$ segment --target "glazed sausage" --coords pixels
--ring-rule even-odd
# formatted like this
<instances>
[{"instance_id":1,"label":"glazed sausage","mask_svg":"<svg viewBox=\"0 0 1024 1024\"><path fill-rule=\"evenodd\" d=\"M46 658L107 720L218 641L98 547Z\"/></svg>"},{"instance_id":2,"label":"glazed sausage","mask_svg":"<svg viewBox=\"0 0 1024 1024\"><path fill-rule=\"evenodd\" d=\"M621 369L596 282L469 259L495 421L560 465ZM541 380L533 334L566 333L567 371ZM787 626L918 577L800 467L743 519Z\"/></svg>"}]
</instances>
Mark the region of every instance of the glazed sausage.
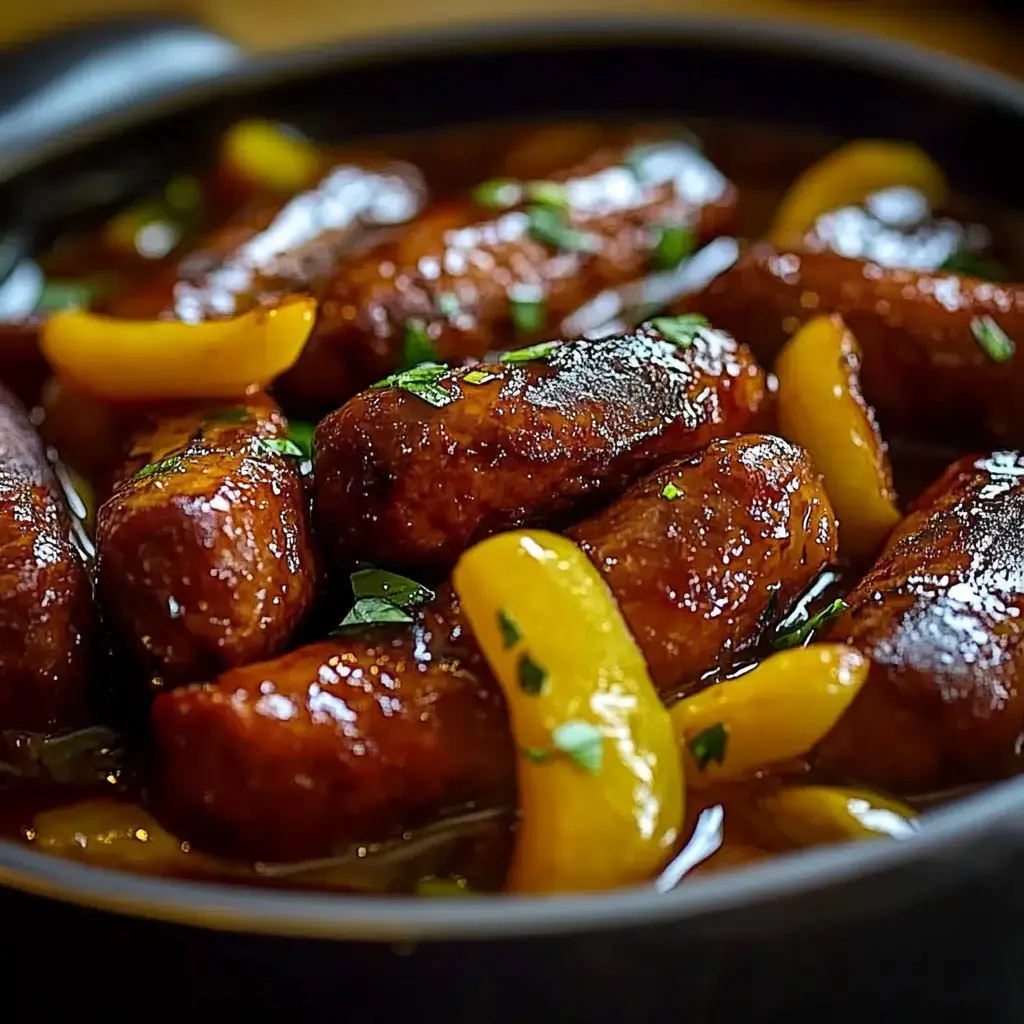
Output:
<instances>
[{"instance_id":1,"label":"glazed sausage","mask_svg":"<svg viewBox=\"0 0 1024 1024\"><path fill-rule=\"evenodd\" d=\"M279 410L267 397L255 395L242 406L211 406L163 415L136 434L126 464L110 498L100 508L97 521L99 593L106 614L123 644L143 668L170 685L206 678L224 669L269 657L280 651L312 602L316 579L316 564L308 527L303 485L295 462L265 447L265 441L285 436L286 424Z\"/></svg>"},{"instance_id":2,"label":"glazed sausage","mask_svg":"<svg viewBox=\"0 0 1024 1024\"><path fill-rule=\"evenodd\" d=\"M849 641L871 657L873 664L864 688L817 753L817 767L828 775L879 787L894 793L915 794L999 778L1022 769L1020 738L1024 729L1024 493L1024 454L1001 450L989 456L970 456L954 464L923 496L895 533L874 567L847 598L849 608L831 631L831 638Z\"/></svg>"},{"instance_id":3,"label":"glazed sausage","mask_svg":"<svg viewBox=\"0 0 1024 1024\"><path fill-rule=\"evenodd\" d=\"M1024 339L1024 285L1001 285L944 272L927 273L882 267L829 253L783 253L761 243L745 251L733 266L687 304L752 346L758 358L769 364L789 334L814 315L824 312L841 314L863 350L862 383L866 399L875 407L884 429L931 440L942 437L971 442L983 438L1005 444L1024 441L1024 404L1018 399L1024 388L1024 358L1019 354L1003 363L992 360L976 337L977 321L988 316L1012 339Z\"/></svg>"},{"instance_id":4,"label":"glazed sausage","mask_svg":"<svg viewBox=\"0 0 1024 1024\"><path fill-rule=\"evenodd\" d=\"M837 523L820 480L804 450L777 437L751 435L714 442L688 462L671 464L642 479L608 509L567 532L602 573L646 659L651 678L663 695L684 695L696 689L709 669L727 670L738 652L759 638L772 606L782 613L837 555Z\"/></svg>"},{"instance_id":5,"label":"glazed sausage","mask_svg":"<svg viewBox=\"0 0 1024 1024\"><path fill-rule=\"evenodd\" d=\"M515 788L513 750L500 691L489 677L479 682L456 662L423 650L409 631L380 629L377 637L333 639L294 651L277 660L226 672L214 685L193 685L157 697L151 719L155 738L154 803L160 817L174 832L200 847L244 859L292 861L328 856L355 841L381 839L474 803L488 806L513 805Z\"/></svg>"},{"instance_id":6,"label":"glazed sausage","mask_svg":"<svg viewBox=\"0 0 1024 1024\"><path fill-rule=\"evenodd\" d=\"M649 325L629 335L558 345L543 359L450 371L434 384L446 404L439 408L399 387L374 388L361 394L321 422L316 432L315 510L319 535L339 565L357 558L391 565L445 568L467 547L489 534L520 525L563 520L585 502L613 496L653 465L698 450L715 437L743 432L765 396L765 378L746 349L719 332L701 328L686 348L677 347Z\"/></svg>"},{"instance_id":7,"label":"glazed sausage","mask_svg":"<svg viewBox=\"0 0 1024 1024\"><path fill-rule=\"evenodd\" d=\"M92 590L83 562L71 539L71 523L65 500L42 445L23 407L12 394L0 387L0 729L43 733L84 724L88 719L86 675L92 630Z\"/></svg>"},{"instance_id":8,"label":"glazed sausage","mask_svg":"<svg viewBox=\"0 0 1024 1024\"><path fill-rule=\"evenodd\" d=\"M446 585L410 629L380 631L372 638L342 637L293 652L278 660L229 672L212 684L180 689L157 697L153 713L156 758L154 787L159 812L177 833L201 846L244 858L301 859L327 856L349 843L383 838L461 805L508 806L514 800L514 758L501 694L461 615L457 595ZM726 666L734 654L761 634L772 591L780 592L779 611L835 552L835 525L819 482L800 449L772 436L714 441L701 456L665 467L630 490L613 508L574 529L573 536L604 575L649 661L653 677L665 695L696 686L704 672ZM670 501L661 494L669 481L680 489L680 497Z\"/></svg>"},{"instance_id":9,"label":"glazed sausage","mask_svg":"<svg viewBox=\"0 0 1024 1024\"><path fill-rule=\"evenodd\" d=\"M664 142L656 146L616 146L600 151L576 166L550 175L549 187L561 188L568 208L520 205L501 212L489 211L471 199L436 204L391 242L376 248L338 273L324 294L319 323L298 364L279 382L285 402L319 414L335 408L354 393L394 371L401 362L409 324L415 320L442 362L448 362L553 336L564 318L598 292L641 276L649 269L662 227L684 225L702 241L729 229L736 206L736 190L696 149L684 142ZM529 318L516 313L528 308Z\"/></svg>"},{"instance_id":10,"label":"glazed sausage","mask_svg":"<svg viewBox=\"0 0 1024 1024\"><path fill-rule=\"evenodd\" d=\"M306 292L318 297L343 256L384 237L385 228L408 221L421 209L427 189L418 170L404 163L378 161L361 164L347 163L332 167L313 187L285 201L272 197L256 198L226 225L218 229L167 274L159 275L116 299L104 309L112 315L138 318L169 314L188 322L241 313L259 301L271 301L289 293Z\"/></svg>"}]
</instances>

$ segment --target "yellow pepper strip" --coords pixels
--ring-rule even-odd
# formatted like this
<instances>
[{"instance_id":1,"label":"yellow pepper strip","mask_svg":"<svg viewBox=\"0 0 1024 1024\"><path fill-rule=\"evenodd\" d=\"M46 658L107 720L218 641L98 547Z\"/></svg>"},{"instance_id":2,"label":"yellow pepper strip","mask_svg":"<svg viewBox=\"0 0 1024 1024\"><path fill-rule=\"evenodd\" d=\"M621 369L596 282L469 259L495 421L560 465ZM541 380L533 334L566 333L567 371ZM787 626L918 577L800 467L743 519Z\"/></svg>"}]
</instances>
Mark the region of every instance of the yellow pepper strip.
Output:
<instances>
[{"instance_id":1,"label":"yellow pepper strip","mask_svg":"<svg viewBox=\"0 0 1024 1024\"><path fill-rule=\"evenodd\" d=\"M892 474L886 447L872 411L861 396L859 380L860 350L855 338L838 316L819 316L808 322L792 337L776 360L778 425L781 435L806 449L819 472L839 522L840 552L857 560L872 557L901 518L892 486Z\"/></svg>"},{"instance_id":2,"label":"yellow pepper strip","mask_svg":"<svg viewBox=\"0 0 1024 1024\"><path fill-rule=\"evenodd\" d=\"M917 832L917 814L912 808L899 801L865 790L820 786L789 786L758 799L748 824L748 829L760 831L769 839L796 848L852 840L878 838L906 838Z\"/></svg>"},{"instance_id":3,"label":"yellow pepper strip","mask_svg":"<svg viewBox=\"0 0 1024 1024\"><path fill-rule=\"evenodd\" d=\"M322 160L320 151L310 142L272 122L258 119L239 121L224 134L221 144L221 161L227 169L250 184L284 194L293 194L311 185L318 175Z\"/></svg>"},{"instance_id":4,"label":"yellow pepper strip","mask_svg":"<svg viewBox=\"0 0 1024 1024\"><path fill-rule=\"evenodd\" d=\"M643 658L605 584L584 554L565 538L541 531L503 533L482 542L463 554L454 571L453 582L474 633L505 694L517 749L520 822L507 889L522 893L597 891L651 879L669 858L680 835L684 808L684 785L681 764L669 717L653 687Z\"/></svg>"},{"instance_id":5,"label":"yellow pepper strip","mask_svg":"<svg viewBox=\"0 0 1024 1024\"><path fill-rule=\"evenodd\" d=\"M57 312L44 322L41 333L41 349L57 375L81 390L110 401L123 402L165 399L239 398L254 386L263 388L295 363L312 329L317 303L311 298L294 296L273 307L258 307L236 318L192 324L175 321L134 321L104 317L80 309Z\"/></svg>"},{"instance_id":6,"label":"yellow pepper strip","mask_svg":"<svg viewBox=\"0 0 1024 1024\"><path fill-rule=\"evenodd\" d=\"M880 140L859 140L848 143L806 170L789 189L778 209L769 236L773 244L781 248L799 246L821 215L842 207L862 203L871 193L894 187L912 187L923 193L933 208L944 205L948 192L948 184L942 171L926 153L912 144Z\"/></svg>"},{"instance_id":7,"label":"yellow pepper strip","mask_svg":"<svg viewBox=\"0 0 1024 1024\"><path fill-rule=\"evenodd\" d=\"M714 782L743 779L760 770L803 756L832 729L864 683L870 663L861 653L843 644L814 644L773 654L754 669L717 684L675 705L670 712L676 735L687 751L687 781L698 788Z\"/></svg>"}]
</instances>

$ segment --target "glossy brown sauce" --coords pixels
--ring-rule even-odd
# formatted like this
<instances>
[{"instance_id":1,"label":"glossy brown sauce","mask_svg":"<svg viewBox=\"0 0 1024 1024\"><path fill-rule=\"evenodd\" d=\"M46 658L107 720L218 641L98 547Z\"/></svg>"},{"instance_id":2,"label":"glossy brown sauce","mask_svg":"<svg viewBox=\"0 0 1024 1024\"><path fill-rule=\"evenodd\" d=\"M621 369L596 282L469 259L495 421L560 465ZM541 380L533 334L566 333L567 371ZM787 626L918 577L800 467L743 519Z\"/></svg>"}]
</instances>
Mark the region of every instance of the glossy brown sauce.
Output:
<instances>
[{"instance_id":1,"label":"glossy brown sauce","mask_svg":"<svg viewBox=\"0 0 1024 1024\"><path fill-rule=\"evenodd\" d=\"M512 838L507 814L468 815L379 847L358 847L329 865L281 866L190 866L188 844L151 863L162 874L218 878L248 884L379 892L411 892L423 876L459 876L475 890L500 888ZM359 223L382 229L407 219L422 201L417 176L386 170L366 176L342 167L316 189L295 199L234 257L213 266L197 267L196 282L178 282L172 306L183 320L235 311L237 296L262 278L303 281L316 269L280 263L278 254L325 228L343 238ZM0 834L62 856L98 862L95 846L114 843L130 848L133 837L105 823L102 804L81 832L44 814L84 799L144 804L147 798L132 767L133 751L43 753L38 741L0 733ZM649 175L683 179L689 201L712 200L724 184L712 164L739 187L739 236L755 238L763 234L784 190L807 165L835 148L835 140L751 126L691 123L711 164L696 159L689 147L669 147L649 156ZM374 143L375 153L422 168L431 195L445 197L494 176L534 179L626 134L625 129L580 125L528 136L521 127L485 128ZM910 235L886 228L912 213L913 197L893 195L873 219L856 210L841 211L820 223L820 234L835 249L884 263L899 245L898 260L927 265L968 244L989 242L960 223L986 224L994 238L993 250L1014 268L1022 263L1013 241L1024 242L1017 213L957 200L954 219L938 220ZM745 786L691 792L681 849L657 884L668 889L682 878L746 864L794 847L792 842L752 826L743 805L780 784L768 777ZM687 281L660 279L601 294L567 320L571 334L608 333L632 309L656 304L685 289ZM958 451L889 436L896 488L903 509L947 467ZM455 270L484 245L519 237L526 229L521 214L512 213L452 234L442 269ZM567 183L577 207L602 211L632 202L637 178L611 170ZM809 613L849 589L840 569L825 572L807 592ZM747 671L761 653L755 648L733 671ZM143 822L133 840L143 846L152 842ZM126 855L124 865L146 871L143 862ZM72 783L47 781L63 774L78 775ZM545 402L543 380L532 401ZM83 748L104 748L94 735ZM508 143L520 135L528 141L517 148ZM793 770L811 780L804 765ZM43 265L61 265L59 255ZM699 276L700 266L684 272Z\"/></svg>"}]
</instances>

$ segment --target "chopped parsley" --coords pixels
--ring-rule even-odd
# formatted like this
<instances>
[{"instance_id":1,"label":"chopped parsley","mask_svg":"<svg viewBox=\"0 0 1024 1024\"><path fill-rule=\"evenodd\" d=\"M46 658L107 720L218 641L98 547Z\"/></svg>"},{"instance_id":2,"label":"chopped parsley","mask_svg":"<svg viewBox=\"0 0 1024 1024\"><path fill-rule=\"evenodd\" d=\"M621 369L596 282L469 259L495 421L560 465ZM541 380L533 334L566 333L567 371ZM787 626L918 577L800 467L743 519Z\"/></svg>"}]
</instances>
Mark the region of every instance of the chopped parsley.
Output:
<instances>
[{"instance_id":1,"label":"chopped parsley","mask_svg":"<svg viewBox=\"0 0 1024 1024\"><path fill-rule=\"evenodd\" d=\"M777 628L771 644L774 649L779 650L802 646L815 634L841 615L848 606L842 598L837 599L801 623L794 623L791 617L782 621Z\"/></svg>"},{"instance_id":2,"label":"chopped parsley","mask_svg":"<svg viewBox=\"0 0 1024 1024\"><path fill-rule=\"evenodd\" d=\"M478 205L493 209L508 209L517 205L522 197L522 187L517 181L510 179L492 179L482 183L473 190L473 198Z\"/></svg>"},{"instance_id":3,"label":"chopped parsley","mask_svg":"<svg viewBox=\"0 0 1024 1024\"><path fill-rule=\"evenodd\" d=\"M547 679L547 671L531 659L530 654L524 653L519 658L517 664L517 672L520 688L529 695L536 696L543 692Z\"/></svg>"},{"instance_id":4,"label":"chopped parsley","mask_svg":"<svg viewBox=\"0 0 1024 1024\"><path fill-rule=\"evenodd\" d=\"M456 389L446 389L439 384L439 380L448 373L448 367L434 363L426 363L389 376L373 385L372 388L395 387L410 393L438 409L457 400L461 395Z\"/></svg>"},{"instance_id":5,"label":"chopped parsley","mask_svg":"<svg viewBox=\"0 0 1024 1024\"><path fill-rule=\"evenodd\" d=\"M951 255L940 265L939 270L965 275L988 281L997 282L1008 280L1009 274L1005 267L994 259L982 253L963 248L958 250Z\"/></svg>"},{"instance_id":6,"label":"chopped parsley","mask_svg":"<svg viewBox=\"0 0 1024 1024\"><path fill-rule=\"evenodd\" d=\"M563 344L557 341L550 341L505 353L498 358L501 363L512 364L545 359Z\"/></svg>"},{"instance_id":7,"label":"chopped parsley","mask_svg":"<svg viewBox=\"0 0 1024 1024\"><path fill-rule=\"evenodd\" d=\"M238 406L211 412L203 416L203 423L210 423L217 422L224 423L236 423L243 422L251 418L251 413L245 406Z\"/></svg>"},{"instance_id":8,"label":"chopped parsley","mask_svg":"<svg viewBox=\"0 0 1024 1024\"><path fill-rule=\"evenodd\" d=\"M437 363L437 351L428 331L426 322L418 318L411 318L404 323L403 342L402 367L406 369L428 363Z\"/></svg>"},{"instance_id":9,"label":"chopped parsley","mask_svg":"<svg viewBox=\"0 0 1024 1024\"><path fill-rule=\"evenodd\" d=\"M184 462L181 455L175 455L149 464L141 468L135 475L136 480L144 479L159 474L171 472L184 472Z\"/></svg>"},{"instance_id":10,"label":"chopped parsley","mask_svg":"<svg viewBox=\"0 0 1024 1024\"><path fill-rule=\"evenodd\" d=\"M990 315L986 315L979 317L973 318L970 325L972 333L975 339L988 356L995 362L1000 363L1010 360L1015 352L1015 344Z\"/></svg>"},{"instance_id":11,"label":"chopped parsley","mask_svg":"<svg viewBox=\"0 0 1024 1024\"><path fill-rule=\"evenodd\" d=\"M668 341L681 348L687 348L691 346L701 330L709 326L709 320L701 314L691 313L672 317L662 317L650 321L651 325Z\"/></svg>"},{"instance_id":12,"label":"chopped parsley","mask_svg":"<svg viewBox=\"0 0 1024 1024\"><path fill-rule=\"evenodd\" d=\"M60 309L88 307L95 298L98 290L95 283L87 281L68 281L50 280L45 283L36 305L35 312L49 312Z\"/></svg>"},{"instance_id":13,"label":"chopped parsley","mask_svg":"<svg viewBox=\"0 0 1024 1024\"><path fill-rule=\"evenodd\" d=\"M303 458L312 458L313 437L316 427L316 423L300 420L289 420L287 436L301 451Z\"/></svg>"},{"instance_id":14,"label":"chopped parsley","mask_svg":"<svg viewBox=\"0 0 1024 1024\"><path fill-rule=\"evenodd\" d=\"M355 599L379 598L404 608L412 607L426 603L435 598L435 593L430 589L407 577L374 567L368 567L353 572L349 578Z\"/></svg>"},{"instance_id":15,"label":"chopped parsley","mask_svg":"<svg viewBox=\"0 0 1024 1024\"><path fill-rule=\"evenodd\" d=\"M283 457L304 458L305 454L302 448L289 438L255 438L251 444L257 454L272 455Z\"/></svg>"},{"instance_id":16,"label":"chopped parsley","mask_svg":"<svg viewBox=\"0 0 1024 1024\"><path fill-rule=\"evenodd\" d=\"M683 492L676 484L670 482L665 485L660 493L661 497L669 501L673 501L679 498Z\"/></svg>"},{"instance_id":17,"label":"chopped parsley","mask_svg":"<svg viewBox=\"0 0 1024 1024\"><path fill-rule=\"evenodd\" d=\"M564 210L548 206L537 205L527 208L528 231L532 238L542 243L551 245L568 252L594 252L599 246L597 240L589 233L574 228L569 222Z\"/></svg>"},{"instance_id":18,"label":"chopped parsley","mask_svg":"<svg viewBox=\"0 0 1024 1024\"><path fill-rule=\"evenodd\" d=\"M463 382L473 385L481 385L497 378L497 375L485 371L475 370L471 370L462 377Z\"/></svg>"},{"instance_id":19,"label":"chopped parsley","mask_svg":"<svg viewBox=\"0 0 1024 1024\"><path fill-rule=\"evenodd\" d=\"M509 310L511 320L518 335L534 335L544 330L547 320L547 312L545 303L542 298L532 299L517 298L509 295Z\"/></svg>"},{"instance_id":20,"label":"chopped parsley","mask_svg":"<svg viewBox=\"0 0 1024 1024\"><path fill-rule=\"evenodd\" d=\"M332 636L344 635L354 626L394 623L412 623L412 618L408 613L409 609L433 600L435 595L432 590L404 576L374 567L366 567L351 574L350 579L355 603L338 628L332 632Z\"/></svg>"},{"instance_id":21,"label":"chopped parsley","mask_svg":"<svg viewBox=\"0 0 1024 1024\"><path fill-rule=\"evenodd\" d=\"M449 319L457 315L460 311L460 305L458 297L454 292L441 292L436 299L436 307L439 313L446 318Z\"/></svg>"},{"instance_id":22,"label":"chopped parsley","mask_svg":"<svg viewBox=\"0 0 1024 1024\"><path fill-rule=\"evenodd\" d=\"M706 771L712 762L723 765L725 757L729 734L728 727L722 723L716 723L698 734L686 743L700 771Z\"/></svg>"},{"instance_id":23,"label":"chopped parsley","mask_svg":"<svg viewBox=\"0 0 1024 1024\"><path fill-rule=\"evenodd\" d=\"M527 183L523 190L524 199L545 206L568 209L569 205L568 191L565 185L554 181L541 180Z\"/></svg>"},{"instance_id":24,"label":"chopped parsley","mask_svg":"<svg viewBox=\"0 0 1024 1024\"><path fill-rule=\"evenodd\" d=\"M521 753L535 764L546 764L559 755L563 755L579 768L591 774L600 774L603 765L604 734L598 727L584 720L570 720L556 727L551 733L552 747L530 747L522 748Z\"/></svg>"},{"instance_id":25,"label":"chopped parsley","mask_svg":"<svg viewBox=\"0 0 1024 1024\"><path fill-rule=\"evenodd\" d=\"M675 269L684 259L692 254L695 248L696 241L692 231L687 225L666 225L659 229L658 238L652 253L651 261L655 270L667 271Z\"/></svg>"},{"instance_id":26,"label":"chopped parsley","mask_svg":"<svg viewBox=\"0 0 1024 1024\"><path fill-rule=\"evenodd\" d=\"M508 612L504 609L499 609L497 616L498 624L502 639L503 645L506 650L511 648L523 637L517 624Z\"/></svg>"}]
</instances>

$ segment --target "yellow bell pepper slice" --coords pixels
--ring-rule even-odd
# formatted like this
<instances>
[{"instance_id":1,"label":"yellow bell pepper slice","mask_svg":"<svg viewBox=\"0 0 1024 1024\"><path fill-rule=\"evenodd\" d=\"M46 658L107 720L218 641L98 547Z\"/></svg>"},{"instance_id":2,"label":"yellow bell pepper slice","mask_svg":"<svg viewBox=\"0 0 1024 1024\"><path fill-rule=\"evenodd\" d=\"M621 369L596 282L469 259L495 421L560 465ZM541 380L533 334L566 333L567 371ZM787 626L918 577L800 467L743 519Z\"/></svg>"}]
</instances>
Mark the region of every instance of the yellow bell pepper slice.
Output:
<instances>
[{"instance_id":1,"label":"yellow bell pepper slice","mask_svg":"<svg viewBox=\"0 0 1024 1024\"><path fill-rule=\"evenodd\" d=\"M686 750L688 784L694 787L750 777L757 772L805 755L829 732L849 706L866 679L870 663L860 652L843 644L813 644L807 647L776 652L750 671L717 684L675 705L670 712L676 735Z\"/></svg>"},{"instance_id":2,"label":"yellow bell pepper slice","mask_svg":"<svg viewBox=\"0 0 1024 1024\"><path fill-rule=\"evenodd\" d=\"M892 473L885 444L872 411L861 396L859 380L860 350L856 340L839 316L820 316L809 321L791 338L779 356L774 369L778 381L777 408L779 431L785 438L805 448L823 478L824 485L839 522L840 552L857 560L872 557L901 518L892 485Z\"/></svg>"},{"instance_id":3,"label":"yellow bell pepper slice","mask_svg":"<svg viewBox=\"0 0 1024 1024\"><path fill-rule=\"evenodd\" d=\"M542 531L508 532L481 542L461 556L452 580L477 640L505 693L517 750L520 821L507 889L518 893L591 892L651 879L671 856L683 823L684 785L681 763L668 714L653 687L643 658L608 588L586 556L566 538Z\"/></svg>"},{"instance_id":4,"label":"yellow bell pepper slice","mask_svg":"<svg viewBox=\"0 0 1024 1024\"><path fill-rule=\"evenodd\" d=\"M221 161L227 169L250 184L287 195L299 192L314 182L320 170L322 159L320 151L309 141L289 132L280 125L261 119L248 119L237 123L225 132L221 142Z\"/></svg>"},{"instance_id":5,"label":"yellow bell pepper slice","mask_svg":"<svg viewBox=\"0 0 1024 1024\"><path fill-rule=\"evenodd\" d=\"M316 303L312 298L292 296L275 306L261 306L234 318L193 324L176 321L134 321L105 317L82 310L59 311L44 322L41 333L41 350L57 375L82 391L115 402L167 399L242 398L252 387L263 388L296 362L315 323Z\"/></svg>"},{"instance_id":6,"label":"yellow bell pepper slice","mask_svg":"<svg viewBox=\"0 0 1024 1024\"><path fill-rule=\"evenodd\" d=\"M846 144L806 170L789 189L778 209L768 238L779 248L798 247L821 215L845 206L862 203L871 193L898 186L915 188L925 196L933 208L944 205L948 194L948 184L942 171L924 151L909 143L880 140L858 140Z\"/></svg>"},{"instance_id":7,"label":"yellow bell pepper slice","mask_svg":"<svg viewBox=\"0 0 1024 1024\"><path fill-rule=\"evenodd\" d=\"M753 830L761 830L791 846L802 847L847 841L877 838L906 838L917 832L917 813L906 804L867 790L811 785L784 787L756 801L756 821L753 814L747 826Z\"/></svg>"}]
</instances>

